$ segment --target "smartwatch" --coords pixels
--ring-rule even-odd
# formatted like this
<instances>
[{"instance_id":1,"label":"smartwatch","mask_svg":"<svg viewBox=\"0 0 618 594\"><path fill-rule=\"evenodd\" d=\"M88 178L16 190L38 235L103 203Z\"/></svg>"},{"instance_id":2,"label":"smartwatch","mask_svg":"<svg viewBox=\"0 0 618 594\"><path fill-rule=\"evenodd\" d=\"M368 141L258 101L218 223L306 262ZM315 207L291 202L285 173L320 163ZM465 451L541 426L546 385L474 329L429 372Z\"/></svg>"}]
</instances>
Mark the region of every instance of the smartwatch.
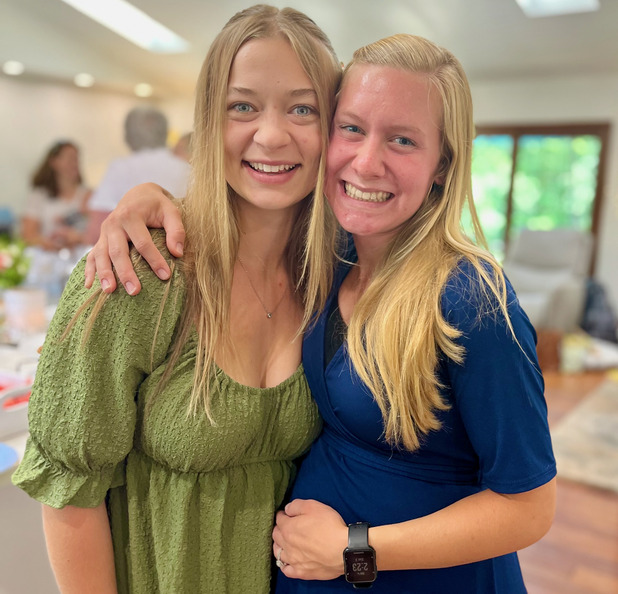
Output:
<instances>
[{"instance_id":1,"label":"smartwatch","mask_svg":"<svg viewBox=\"0 0 618 594\"><path fill-rule=\"evenodd\" d=\"M377 577L376 556L375 550L368 543L368 534L369 524L365 522L360 522L348 525L349 532L347 548L343 552L345 579L357 589L366 588L370 588Z\"/></svg>"}]
</instances>

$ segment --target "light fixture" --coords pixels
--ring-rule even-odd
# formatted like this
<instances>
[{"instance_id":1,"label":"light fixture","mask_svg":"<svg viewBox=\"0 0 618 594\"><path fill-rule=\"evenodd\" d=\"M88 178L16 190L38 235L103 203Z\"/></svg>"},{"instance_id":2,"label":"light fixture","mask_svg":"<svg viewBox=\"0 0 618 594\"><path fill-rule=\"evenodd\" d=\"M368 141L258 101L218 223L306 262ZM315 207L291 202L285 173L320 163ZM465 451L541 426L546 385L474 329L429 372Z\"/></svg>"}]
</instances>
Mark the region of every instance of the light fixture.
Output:
<instances>
[{"instance_id":1,"label":"light fixture","mask_svg":"<svg viewBox=\"0 0 618 594\"><path fill-rule=\"evenodd\" d=\"M94 77L88 73L78 73L74 78L74 84L79 87L85 88L92 87L95 81Z\"/></svg>"},{"instance_id":2,"label":"light fixture","mask_svg":"<svg viewBox=\"0 0 618 594\"><path fill-rule=\"evenodd\" d=\"M125 0L62 0L67 4L142 48L157 53L177 53L186 51L189 47L188 42Z\"/></svg>"},{"instance_id":3,"label":"light fixture","mask_svg":"<svg viewBox=\"0 0 618 594\"><path fill-rule=\"evenodd\" d=\"M515 0L526 15L531 18L562 15L567 14L597 11L600 7L599 0Z\"/></svg>"},{"instance_id":4,"label":"light fixture","mask_svg":"<svg viewBox=\"0 0 618 594\"><path fill-rule=\"evenodd\" d=\"M146 83L138 83L134 88L134 92L136 96L145 98L146 97L150 97L153 93L153 88L150 84Z\"/></svg>"},{"instance_id":5,"label":"light fixture","mask_svg":"<svg viewBox=\"0 0 618 594\"><path fill-rule=\"evenodd\" d=\"M24 64L18 61L13 60L9 60L4 63L2 67L2 71L7 75L16 76L20 75L24 72L25 68Z\"/></svg>"}]
</instances>

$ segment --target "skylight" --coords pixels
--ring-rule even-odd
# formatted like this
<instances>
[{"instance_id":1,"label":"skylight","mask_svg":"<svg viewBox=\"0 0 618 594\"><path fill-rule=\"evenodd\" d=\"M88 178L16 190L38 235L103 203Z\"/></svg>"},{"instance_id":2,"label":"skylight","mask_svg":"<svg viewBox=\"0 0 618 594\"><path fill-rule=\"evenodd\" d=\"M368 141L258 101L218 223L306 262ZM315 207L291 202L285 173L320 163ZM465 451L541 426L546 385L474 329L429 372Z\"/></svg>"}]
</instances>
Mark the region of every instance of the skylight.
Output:
<instances>
[{"instance_id":1,"label":"skylight","mask_svg":"<svg viewBox=\"0 0 618 594\"><path fill-rule=\"evenodd\" d=\"M600 7L599 0L515 0L519 5L527 16L533 18L539 17L554 16L575 13L590 12L598 10Z\"/></svg>"},{"instance_id":2,"label":"skylight","mask_svg":"<svg viewBox=\"0 0 618 594\"><path fill-rule=\"evenodd\" d=\"M143 12L125 0L62 0L67 4L140 47L155 53L178 53L186 51L190 44L166 27Z\"/></svg>"}]
</instances>

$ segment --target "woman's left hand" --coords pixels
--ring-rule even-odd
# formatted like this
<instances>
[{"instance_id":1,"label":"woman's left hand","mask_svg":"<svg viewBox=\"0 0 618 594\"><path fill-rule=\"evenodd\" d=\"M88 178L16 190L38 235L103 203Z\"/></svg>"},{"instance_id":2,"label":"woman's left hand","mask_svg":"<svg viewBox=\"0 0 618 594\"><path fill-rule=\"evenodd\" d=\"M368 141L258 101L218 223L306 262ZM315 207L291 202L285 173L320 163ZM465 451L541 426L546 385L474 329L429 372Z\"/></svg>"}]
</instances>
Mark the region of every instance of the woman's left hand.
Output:
<instances>
[{"instance_id":1,"label":"woman's left hand","mask_svg":"<svg viewBox=\"0 0 618 594\"><path fill-rule=\"evenodd\" d=\"M347 545L348 529L341 516L332 508L317 501L296 499L289 503L284 510L277 513L275 527L273 531L273 555L282 562L281 570L289 578L308 580L327 580L334 579L343 574L343 551Z\"/></svg>"}]
</instances>

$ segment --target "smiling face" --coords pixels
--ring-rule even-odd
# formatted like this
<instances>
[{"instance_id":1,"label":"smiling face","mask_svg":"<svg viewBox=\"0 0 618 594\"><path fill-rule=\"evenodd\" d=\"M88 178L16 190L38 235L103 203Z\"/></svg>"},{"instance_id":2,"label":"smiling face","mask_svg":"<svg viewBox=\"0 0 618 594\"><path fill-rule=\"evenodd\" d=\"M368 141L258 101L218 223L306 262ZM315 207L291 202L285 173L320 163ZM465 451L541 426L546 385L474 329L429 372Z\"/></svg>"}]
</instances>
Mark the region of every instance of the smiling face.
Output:
<instances>
[{"instance_id":1,"label":"smiling face","mask_svg":"<svg viewBox=\"0 0 618 594\"><path fill-rule=\"evenodd\" d=\"M434 182L442 183L436 176L441 154L440 124L442 117L442 107L440 99L425 75L391 67L361 64L355 64L346 74L334 118L328 155L326 193L329 202L341 226L353 234L357 246L365 238L371 238L372 244L387 245L405 222L417 212Z\"/></svg>"},{"instance_id":2,"label":"smiling face","mask_svg":"<svg viewBox=\"0 0 618 594\"><path fill-rule=\"evenodd\" d=\"M260 208L273 210L295 206L314 189L321 152L320 122L317 97L312 84L288 41L280 37L249 40L237 53L229 77L227 96L227 119L224 132L226 181L244 201Z\"/></svg>"}]
</instances>

